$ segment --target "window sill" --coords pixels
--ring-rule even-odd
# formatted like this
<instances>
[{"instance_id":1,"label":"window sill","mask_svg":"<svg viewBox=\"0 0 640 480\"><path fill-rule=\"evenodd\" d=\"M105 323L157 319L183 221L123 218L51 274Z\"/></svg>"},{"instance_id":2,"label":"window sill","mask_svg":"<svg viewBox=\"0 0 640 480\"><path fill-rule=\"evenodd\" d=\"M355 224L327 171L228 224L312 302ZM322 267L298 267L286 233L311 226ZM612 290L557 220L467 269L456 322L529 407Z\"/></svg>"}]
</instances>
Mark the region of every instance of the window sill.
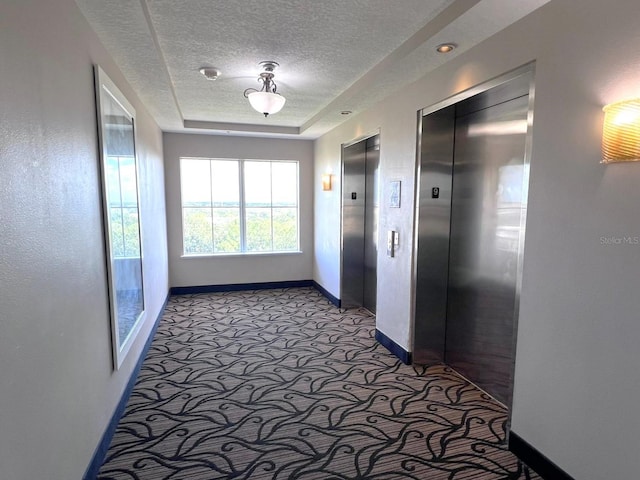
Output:
<instances>
[{"instance_id":1,"label":"window sill","mask_svg":"<svg viewBox=\"0 0 640 480\"><path fill-rule=\"evenodd\" d=\"M205 254L191 254L187 255L183 254L180 258L185 259L192 259L215 258L239 258L243 257L280 256L286 256L299 255L303 253L302 251L283 251L279 252L253 252L231 253Z\"/></svg>"}]
</instances>

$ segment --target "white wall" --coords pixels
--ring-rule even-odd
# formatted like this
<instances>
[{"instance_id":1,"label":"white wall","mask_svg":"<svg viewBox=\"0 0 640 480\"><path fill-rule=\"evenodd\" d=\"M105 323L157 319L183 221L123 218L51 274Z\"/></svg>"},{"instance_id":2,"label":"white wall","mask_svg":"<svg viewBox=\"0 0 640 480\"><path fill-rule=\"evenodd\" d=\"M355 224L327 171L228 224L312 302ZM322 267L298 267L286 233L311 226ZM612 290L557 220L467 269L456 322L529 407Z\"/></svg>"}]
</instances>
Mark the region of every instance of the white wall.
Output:
<instances>
[{"instance_id":1,"label":"white wall","mask_svg":"<svg viewBox=\"0 0 640 480\"><path fill-rule=\"evenodd\" d=\"M168 289L161 133L135 96L77 8L73 0L34 0L26 1L3 1L0 5L0 351L0 477L4 480L81 479L120 397ZM103 238L93 72L92 63L99 63L137 109L138 142L141 177L141 216L143 221L145 293L149 319L121 369L113 373Z\"/></svg>"},{"instance_id":2,"label":"white wall","mask_svg":"<svg viewBox=\"0 0 640 480\"><path fill-rule=\"evenodd\" d=\"M536 60L536 87L530 193L516 366L512 429L575 478L585 480L637 478L640 467L640 416L636 410L640 400L640 297L637 292L640 275L640 245L602 245L602 237L640 236L640 164L599 165L602 106L610 102L640 96L639 1L619 0L613 3L596 0L552 0L549 4L397 94L317 140L315 147L316 177L328 167L339 172L340 144L380 127L381 135L381 178L385 191L391 179L402 179L403 207L397 211L381 206L380 241L387 228L399 227L402 246L394 260L378 253L378 328L403 347L410 349L411 231L412 227L416 130L416 111L529 62ZM316 252L314 278L335 294L339 291L339 192L320 192L316 184Z\"/></svg>"},{"instance_id":3,"label":"white wall","mask_svg":"<svg viewBox=\"0 0 640 480\"><path fill-rule=\"evenodd\" d=\"M310 280L312 276L313 240L313 141L230 136L172 133L164 133L164 141L170 281L170 286L193 286L300 280ZM301 253L182 257L182 224L179 161L180 157L230 158L241 159L299 160L300 221L300 243Z\"/></svg>"},{"instance_id":4,"label":"white wall","mask_svg":"<svg viewBox=\"0 0 640 480\"><path fill-rule=\"evenodd\" d=\"M378 251L377 328L408 351L410 298L412 217L415 152L416 109L406 99L393 97L389 102L371 110L323 136L315 142L315 240L314 280L340 299L340 265L341 145L362 137L380 132L380 177L381 199L379 225ZM389 195L389 184L391 180L401 180L401 209L388 209L384 201ZM386 231L392 229L399 232L399 245L394 258L386 257ZM331 192L322 191L319 185L320 174L331 171L333 175L333 188ZM412 142L407 135L414 136Z\"/></svg>"}]
</instances>

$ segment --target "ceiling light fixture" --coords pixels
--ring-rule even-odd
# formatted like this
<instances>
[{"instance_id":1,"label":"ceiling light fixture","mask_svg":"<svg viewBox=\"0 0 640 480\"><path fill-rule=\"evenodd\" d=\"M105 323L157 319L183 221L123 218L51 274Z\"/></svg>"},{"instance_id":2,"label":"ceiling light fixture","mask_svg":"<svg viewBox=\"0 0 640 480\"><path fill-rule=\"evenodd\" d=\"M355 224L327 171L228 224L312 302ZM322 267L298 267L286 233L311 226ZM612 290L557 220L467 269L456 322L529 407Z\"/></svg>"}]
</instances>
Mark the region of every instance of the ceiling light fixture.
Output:
<instances>
[{"instance_id":1,"label":"ceiling light fixture","mask_svg":"<svg viewBox=\"0 0 640 480\"><path fill-rule=\"evenodd\" d=\"M266 117L270 114L274 114L280 111L284 106L286 99L281 95L277 93L277 84L273 81L274 75L274 70L279 64L273 61L263 61L258 64L264 69L257 80L262 83L262 88L258 90L254 88L249 88L244 91L244 95L249 101L252 107L257 111L261 113Z\"/></svg>"},{"instance_id":2,"label":"ceiling light fixture","mask_svg":"<svg viewBox=\"0 0 640 480\"><path fill-rule=\"evenodd\" d=\"M449 53L454 50L457 46L456 44L452 43L443 43L445 44L441 44L436 47L436 51L439 53L443 53L444 54Z\"/></svg>"},{"instance_id":3,"label":"ceiling light fixture","mask_svg":"<svg viewBox=\"0 0 640 480\"><path fill-rule=\"evenodd\" d=\"M218 78L221 74L220 70L217 69L213 67L203 67L199 69L199 72L203 75L209 80L213 81L218 79Z\"/></svg>"}]
</instances>

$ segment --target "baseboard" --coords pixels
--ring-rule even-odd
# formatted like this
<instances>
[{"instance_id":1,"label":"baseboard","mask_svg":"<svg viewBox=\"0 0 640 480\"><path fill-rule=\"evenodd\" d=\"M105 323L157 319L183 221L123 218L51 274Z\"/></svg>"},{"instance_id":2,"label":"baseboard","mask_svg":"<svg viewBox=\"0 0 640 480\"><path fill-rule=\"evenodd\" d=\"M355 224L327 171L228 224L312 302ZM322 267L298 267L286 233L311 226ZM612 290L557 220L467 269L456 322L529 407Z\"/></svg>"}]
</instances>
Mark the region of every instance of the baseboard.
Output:
<instances>
[{"instance_id":1,"label":"baseboard","mask_svg":"<svg viewBox=\"0 0 640 480\"><path fill-rule=\"evenodd\" d=\"M407 351L388 337L383 333L377 329L375 331L375 339L392 353L400 359L403 363L408 365L411 364L411 352Z\"/></svg>"},{"instance_id":2,"label":"baseboard","mask_svg":"<svg viewBox=\"0 0 640 480\"><path fill-rule=\"evenodd\" d=\"M314 286L312 280L297 280L293 281L266 282L252 283L231 284L194 286L180 287L171 287L170 291L170 295L183 295L188 294L211 293L236 291L255 290L302 287L310 287Z\"/></svg>"},{"instance_id":3,"label":"baseboard","mask_svg":"<svg viewBox=\"0 0 640 480\"><path fill-rule=\"evenodd\" d=\"M509 450L544 479L547 480L575 480L522 438L512 431L509 434Z\"/></svg>"},{"instance_id":4,"label":"baseboard","mask_svg":"<svg viewBox=\"0 0 640 480\"><path fill-rule=\"evenodd\" d=\"M313 281L313 287L321 293L335 306L339 308L341 307L341 300L338 298L334 296L327 290L319 284L314 280Z\"/></svg>"},{"instance_id":5,"label":"baseboard","mask_svg":"<svg viewBox=\"0 0 640 480\"><path fill-rule=\"evenodd\" d=\"M168 293L157 317L138 359L120 399L97 447L90 463L82 480L95 480L104 461L105 457L118 424L126 406L136 381L143 362L150 347L169 299Z\"/></svg>"}]
</instances>

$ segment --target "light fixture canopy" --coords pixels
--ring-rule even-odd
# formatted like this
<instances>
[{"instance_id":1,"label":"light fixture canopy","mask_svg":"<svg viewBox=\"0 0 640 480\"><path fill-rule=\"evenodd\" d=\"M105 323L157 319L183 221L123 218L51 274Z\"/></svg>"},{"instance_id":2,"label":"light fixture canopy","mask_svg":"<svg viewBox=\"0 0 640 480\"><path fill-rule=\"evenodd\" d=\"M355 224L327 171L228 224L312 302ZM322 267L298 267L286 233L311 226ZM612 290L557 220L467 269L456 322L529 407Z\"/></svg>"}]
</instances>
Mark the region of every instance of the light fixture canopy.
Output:
<instances>
[{"instance_id":1,"label":"light fixture canopy","mask_svg":"<svg viewBox=\"0 0 640 480\"><path fill-rule=\"evenodd\" d=\"M265 117L271 114L278 113L283 107L286 101L285 97L277 93L277 86L274 80L274 70L279 64L273 61L263 61L258 64L264 69L257 80L262 83L262 88L258 90L254 88L249 88L244 91L244 96L249 99L251 106L257 111L264 114Z\"/></svg>"},{"instance_id":2,"label":"light fixture canopy","mask_svg":"<svg viewBox=\"0 0 640 480\"><path fill-rule=\"evenodd\" d=\"M602 152L602 163L629 162L640 161L640 99L633 99L610 104L603 108L605 115L603 129Z\"/></svg>"}]
</instances>

